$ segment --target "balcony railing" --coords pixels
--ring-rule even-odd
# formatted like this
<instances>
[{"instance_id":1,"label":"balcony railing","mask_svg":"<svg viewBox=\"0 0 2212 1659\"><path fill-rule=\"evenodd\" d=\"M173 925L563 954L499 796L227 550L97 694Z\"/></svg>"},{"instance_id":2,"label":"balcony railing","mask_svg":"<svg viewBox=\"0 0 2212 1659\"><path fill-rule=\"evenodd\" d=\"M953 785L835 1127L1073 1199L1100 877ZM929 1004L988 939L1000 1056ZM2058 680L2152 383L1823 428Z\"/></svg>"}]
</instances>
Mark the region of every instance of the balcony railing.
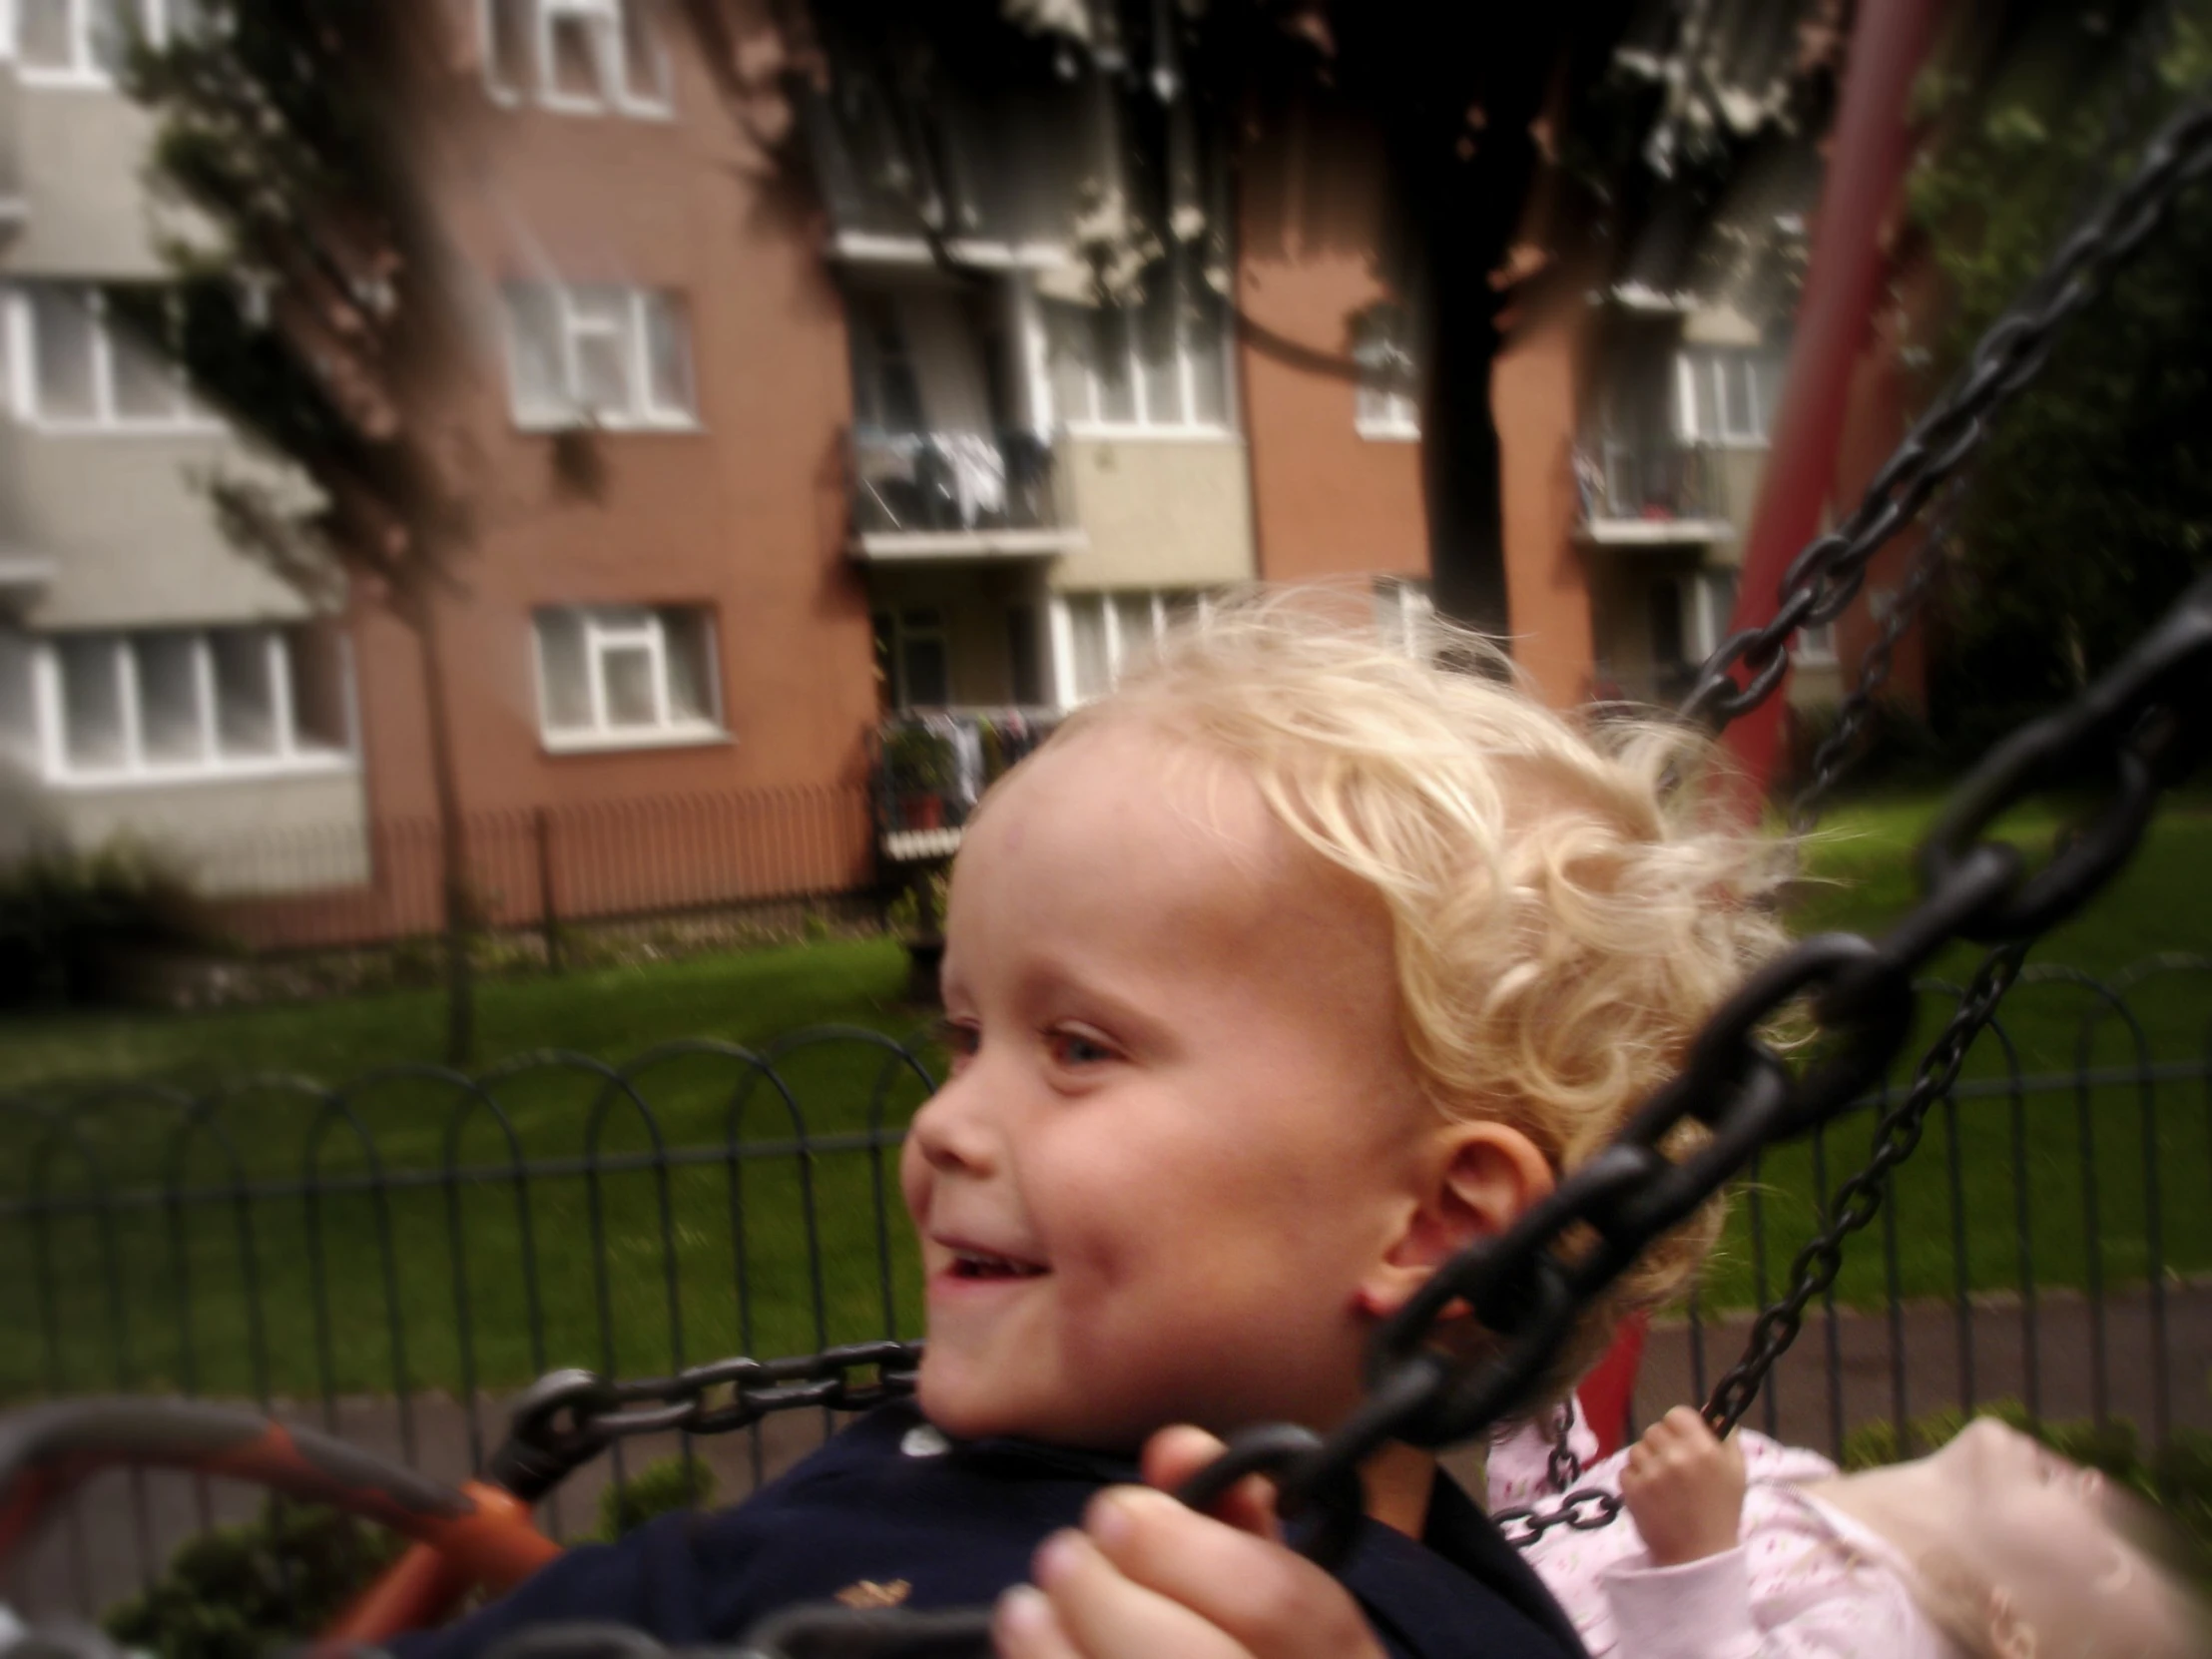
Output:
<instances>
[{"instance_id":1,"label":"balcony railing","mask_svg":"<svg viewBox=\"0 0 2212 1659\"><path fill-rule=\"evenodd\" d=\"M1585 532L1594 540L1644 540L1707 539L1724 522L1710 452L1701 446L1665 441L1628 442L1600 437L1577 447L1574 459L1581 520Z\"/></svg>"},{"instance_id":2,"label":"balcony railing","mask_svg":"<svg viewBox=\"0 0 2212 1659\"><path fill-rule=\"evenodd\" d=\"M868 557L937 556L950 552L1018 554L1056 552L1081 540L1065 502L1050 443L1033 433L889 432L861 430L850 437L851 513L855 550Z\"/></svg>"},{"instance_id":3,"label":"balcony railing","mask_svg":"<svg viewBox=\"0 0 2212 1659\"><path fill-rule=\"evenodd\" d=\"M879 847L894 862L947 855L956 848L964 821L985 789L1045 740L1063 717L1056 709L1008 707L935 711L890 717L879 728L874 787Z\"/></svg>"}]
</instances>

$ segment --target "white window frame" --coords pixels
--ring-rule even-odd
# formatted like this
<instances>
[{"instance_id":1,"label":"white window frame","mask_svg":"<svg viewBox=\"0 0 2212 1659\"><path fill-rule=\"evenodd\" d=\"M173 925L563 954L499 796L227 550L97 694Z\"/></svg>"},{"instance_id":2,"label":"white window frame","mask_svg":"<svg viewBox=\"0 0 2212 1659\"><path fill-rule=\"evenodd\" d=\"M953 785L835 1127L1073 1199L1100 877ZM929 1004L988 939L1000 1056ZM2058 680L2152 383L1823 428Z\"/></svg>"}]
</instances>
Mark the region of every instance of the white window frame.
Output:
<instances>
[{"instance_id":1,"label":"white window frame","mask_svg":"<svg viewBox=\"0 0 2212 1659\"><path fill-rule=\"evenodd\" d=\"M1684 440L1727 448L1762 449L1769 447L1773 417L1777 411L1765 406L1758 369L1771 354L1757 347L1683 345L1675 356L1678 427ZM1708 382L1720 424L1717 430L1704 430L1700 424L1697 396L1701 374ZM1730 425L1732 401L1729 395L1730 376L1740 376L1741 406L1749 415L1749 425Z\"/></svg>"},{"instance_id":2,"label":"white window frame","mask_svg":"<svg viewBox=\"0 0 2212 1659\"><path fill-rule=\"evenodd\" d=\"M149 416L119 413L116 402L116 346L106 315L106 295L100 288L68 283L42 283L37 285L77 297L86 310L91 334L95 412L91 415L48 415L42 408L39 388L36 312L29 282L5 291L6 350L9 402L16 418L44 432L60 434L167 435L221 431L223 423L197 403L181 370L165 361L163 366L177 383L177 402L174 414Z\"/></svg>"},{"instance_id":3,"label":"white window frame","mask_svg":"<svg viewBox=\"0 0 2212 1659\"><path fill-rule=\"evenodd\" d=\"M1835 621L1801 627L1793 637L1792 656L1795 666L1807 668L1829 668L1837 666L1839 660Z\"/></svg>"},{"instance_id":4,"label":"white window frame","mask_svg":"<svg viewBox=\"0 0 2212 1659\"><path fill-rule=\"evenodd\" d=\"M657 34L657 73L644 78L634 74L628 51L627 13L632 6L649 4L649 0L477 0L479 39L486 95L495 103L510 108L529 100L544 110L565 114L595 116L612 112L638 119L665 120L674 117L674 67L666 40ZM607 30L600 68L603 91L598 97L561 92L555 80L555 30L565 20ZM500 79L496 48L496 10L504 4L524 8L528 63L525 73L533 86L516 86ZM661 14L649 11L645 20L650 28L661 23ZM659 83L655 90L639 91L646 78Z\"/></svg>"},{"instance_id":5,"label":"white window frame","mask_svg":"<svg viewBox=\"0 0 2212 1659\"><path fill-rule=\"evenodd\" d=\"M1360 371L1355 388L1355 430L1360 437L1372 441L1418 441L1421 436L1418 399L1414 386L1419 364L1409 337L1414 326L1408 309L1396 304L1399 334L1382 328L1380 308L1372 308L1363 319L1353 355Z\"/></svg>"},{"instance_id":6,"label":"white window frame","mask_svg":"<svg viewBox=\"0 0 2212 1659\"><path fill-rule=\"evenodd\" d=\"M572 284L541 280L504 283L501 321L508 355L510 406L515 424L524 431L545 431L590 426L613 430L699 431L697 362L689 309L678 290L623 284ZM516 369L515 313L505 300L508 290L531 288L551 295L559 338L556 342L562 381L562 407L529 408L522 401ZM595 409L582 402L582 374L578 344L582 336L622 332L631 392L630 408L619 410ZM656 299L669 303L682 322L686 357L685 377L691 393L690 407L662 406L654 402L649 305ZM622 316L612 324L579 308L580 290L589 286L606 286L622 294Z\"/></svg>"},{"instance_id":7,"label":"white window frame","mask_svg":"<svg viewBox=\"0 0 2212 1659\"><path fill-rule=\"evenodd\" d=\"M291 641L284 626L238 624L213 628L90 630L70 635L29 636L30 707L34 722L29 751L35 777L47 787L65 790L154 787L346 774L359 769L358 714L349 640L340 634L332 641L340 683L343 737L337 748L302 741L292 700ZM190 644L200 755L191 761L160 760L147 755L140 711L138 642L155 635L185 638ZM243 757L223 754L213 634L235 630L263 634L271 692L271 715L276 741L274 754ZM64 637L104 642L115 680L124 756L116 765L80 766L70 759L61 647Z\"/></svg>"},{"instance_id":8,"label":"white window frame","mask_svg":"<svg viewBox=\"0 0 2212 1659\"><path fill-rule=\"evenodd\" d=\"M532 654L541 740L549 753L583 753L692 746L732 741L722 715L719 634L712 608L705 605L542 606L532 615ZM581 728L552 725L543 618L554 613L573 615L581 623L590 724ZM682 719L673 714L665 611L671 609L697 614L705 640L705 690L710 712L702 719ZM643 648L649 653L655 721L651 726L615 725L609 718L605 652ZM643 621L614 620L609 611L644 609Z\"/></svg>"},{"instance_id":9,"label":"white window frame","mask_svg":"<svg viewBox=\"0 0 2212 1659\"><path fill-rule=\"evenodd\" d=\"M115 76L99 63L93 37L93 19L99 0L66 0L70 11L71 63L62 67L26 64L22 58L19 22L20 0L0 0L0 61L12 62L23 85L51 89L106 91L115 89ZM137 12L151 44L160 47L169 43L175 18L188 14L190 0L127 0Z\"/></svg>"},{"instance_id":10,"label":"white window frame","mask_svg":"<svg viewBox=\"0 0 2212 1659\"><path fill-rule=\"evenodd\" d=\"M1210 613L1214 597L1212 590L1176 588L1143 590L1123 589L1056 593L1051 597L1048 624L1052 658L1048 680L1058 708L1069 709L1111 690L1132 658L1142 647L1158 643L1174 619L1170 601L1183 595L1192 595L1201 620ZM1074 639L1074 612L1078 605L1102 610L1102 629L1107 661L1107 686L1089 695L1079 695L1075 682ZM1140 641L1124 635L1120 602L1140 595L1148 600L1148 637Z\"/></svg>"},{"instance_id":11,"label":"white window frame","mask_svg":"<svg viewBox=\"0 0 2212 1659\"><path fill-rule=\"evenodd\" d=\"M1131 303L1099 311L1118 335L1129 381L1133 417L1120 419L1103 416L1100 376L1088 349L1080 365L1088 406L1080 410L1054 410L1071 437L1218 439L1234 435L1236 418L1231 372L1231 320L1225 303L1200 281L1198 287L1222 307L1212 371L1221 376L1219 420L1195 420L1189 416L1198 406L1199 358L1193 354L1185 305L1179 300L1175 306L1177 387L1180 409L1176 420L1153 420L1149 406L1149 388L1141 346L1141 310ZM1087 307L1070 305L1065 311L1090 323L1094 313ZM1197 280L1193 272L1178 279L1174 275L1180 260L1167 267L1169 280ZM1087 334L1090 342L1098 338L1095 326Z\"/></svg>"},{"instance_id":12,"label":"white window frame","mask_svg":"<svg viewBox=\"0 0 2212 1659\"><path fill-rule=\"evenodd\" d=\"M1417 658L1423 655L1429 625L1435 614L1428 583L1420 578L1375 577L1372 592L1378 630L1383 640L1407 656Z\"/></svg>"},{"instance_id":13,"label":"white window frame","mask_svg":"<svg viewBox=\"0 0 2212 1659\"><path fill-rule=\"evenodd\" d=\"M1726 635L1736 596L1739 574L1734 568L1705 568L1689 573L1681 587L1685 660L1697 666L1708 660Z\"/></svg>"}]
</instances>

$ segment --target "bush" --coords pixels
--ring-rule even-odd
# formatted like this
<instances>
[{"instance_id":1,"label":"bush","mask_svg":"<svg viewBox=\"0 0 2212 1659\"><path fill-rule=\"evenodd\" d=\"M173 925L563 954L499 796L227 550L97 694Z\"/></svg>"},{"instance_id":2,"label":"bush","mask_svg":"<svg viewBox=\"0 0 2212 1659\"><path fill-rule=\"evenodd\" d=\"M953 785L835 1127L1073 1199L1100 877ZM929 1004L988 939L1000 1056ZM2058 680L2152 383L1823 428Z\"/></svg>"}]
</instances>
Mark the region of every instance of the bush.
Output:
<instances>
[{"instance_id":1,"label":"bush","mask_svg":"<svg viewBox=\"0 0 2212 1659\"><path fill-rule=\"evenodd\" d=\"M919 725L902 725L892 730L883 741L883 762L893 794L940 795L950 790L955 782L956 764L951 742L944 736Z\"/></svg>"},{"instance_id":2,"label":"bush","mask_svg":"<svg viewBox=\"0 0 2212 1659\"><path fill-rule=\"evenodd\" d=\"M405 1541L335 1509L271 1499L258 1520L203 1533L180 1546L160 1580L105 1615L104 1628L119 1644L170 1659L258 1659L319 1631L400 1554ZM703 1462L669 1458L649 1464L600 1494L598 1537L612 1541L663 1512L703 1505L714 1497L715 1476Z\"/></svg>"},{"instance_id":3,"label":"bush","mask_svg":"<svg viewBox=\"0 0 2212 1659\"><path fill-rule=\"evenodd\" d=\"M110 1611L103 1622L107 1633L126 1648L149 1651L165 1659L256 1659L321 1628L399 1554L402 1541L334 1509L270 1500L259 1520L203 1533L180 1547L163 1576L145 1591Z\"/></svg>"},{"instance_id":4,"label":"bush","mask_svg":"<svg viewBox=\"0 0 2212 1659\"><path fill-rule=\"evenodd\" d=\"M671 1457L650 1463L620 1482L608 1485L600 1494L598 1536L608 1542L620 1538L652 1518L670 1511L702 1507L712 1500L715 1489L715 1474L703 1461Z\"/></svg>"},{"instance_id":5,"label":"bush","mask_svg":"<svg viewBox=\"0 0 2212 1659\"><path fill-rule=\"evenodd\" d=\"M131 958L153 952L209 947L218 937L211 916L183 877L135 842L116 840L91 853L53 850L32 852L0 872L0 1007L52 996L80 1005L114 1001L127 986Z\"/></svg>"}]
</instances>

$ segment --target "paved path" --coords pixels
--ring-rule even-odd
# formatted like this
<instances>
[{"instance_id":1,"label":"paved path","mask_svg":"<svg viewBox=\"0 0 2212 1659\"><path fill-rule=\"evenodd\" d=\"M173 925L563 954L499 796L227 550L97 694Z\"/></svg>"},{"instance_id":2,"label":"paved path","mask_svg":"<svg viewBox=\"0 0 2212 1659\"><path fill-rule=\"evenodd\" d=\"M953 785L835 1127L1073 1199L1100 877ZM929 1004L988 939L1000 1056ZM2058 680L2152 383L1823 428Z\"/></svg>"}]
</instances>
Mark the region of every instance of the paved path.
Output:
<instances>
[{"instance_id":1,"label":"paved path","mask_svg":"<svg viewBox=\"0 0 2212 1659\"><path fill-rule=\"evenodd\" d=\"M2046 1417L2073 1418L2104 1412L2131 1420L2148 1436L2162 1412L2172 1424L2212 1430L2212 1285L2194 1284L2168 1290L2162 1367L2148 1296L2139 1290L2108 1298L2100 1324L2080 1296L2048 1294L2031 1312L2014 1302L1977 1304L1963 1326L1948 1303L1910 1304L1895 1315L1842 1315L1831 1326L1818 1311L1751 1422L1796 1442L1832 1448L1835 1434L1863 1422L1922 1412L1966 1398L2034 1400ZM0 1589L0 1596L31 1615L104 1606L137 1588L146 1570L206 1523L240 1520L258 1511L259 1493L223 1482L202 1490L186 1477L155 1474L138 1481L110 1474L92 1483ZM396 1455L411 1437L414 1464L436 1477L458 1480L475 1464L474 1447L497 1435L502 1419L497 1400L483 1399L473 1414L447 1395L412 1396L405 1418L392 1398L339 1400L333 1427L348 1440ZM1647 1421L1671 1404L1694 1398L1741 1351L1747 1319L1654 1331L1637 1394L1638 1421ZM697 1442L696 1451L716 1473L718 1500L733 1501L819 1444L827 1429L821 1413L775 1418L755 1433ZM572 1476L547 1523L571 1538L593 1528L599 1495L615 1472L609 1457ZM628 1468L678 1452L675 1436L629 1443ZM323 1411L315 1407L279 1413L323 1427ZM1474 1478L1472 1459L1462 1452L1447 1459L1462 1478ZM1961 1389L1970 1366L1972 1392Z\"/></svg>"}]
</instances>

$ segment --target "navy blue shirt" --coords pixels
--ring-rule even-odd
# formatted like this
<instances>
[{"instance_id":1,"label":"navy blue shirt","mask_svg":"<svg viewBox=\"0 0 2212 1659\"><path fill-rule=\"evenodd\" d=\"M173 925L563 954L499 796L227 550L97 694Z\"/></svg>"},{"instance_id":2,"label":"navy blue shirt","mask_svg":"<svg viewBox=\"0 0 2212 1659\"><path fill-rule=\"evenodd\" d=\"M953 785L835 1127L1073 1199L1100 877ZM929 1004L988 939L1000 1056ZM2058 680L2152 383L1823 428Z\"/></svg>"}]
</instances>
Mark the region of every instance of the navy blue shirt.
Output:
<instances>
[{"instance_id":1,"label":"navy blue shirt","mask_svg":"<svg viewBox=\"0 0 2212 1659\"><path fill-rule=\"evenodd\" d=\"M946 1441L903 1400L864 1415L792 1470L733 1510L661 1516L617 1543L571 1549L504 1598L453 1627L393 1644L400 1659L470 1659L507 1634L541 1622L586 1620L635 1626L674 1646L734 1642L767 1615L798 1604L838 1599L925 1609L984 1606L1029 1575L1031 1554L1049 1533L1079 1523L1087 1500L1104 1485L1136 1481L1136 1466L1124 1459L1013 1440ZM1558 1659L1583 1653L1570 1625L1527 1565L1458 1486L1438 1471L1421 1543L1368 1520L1341 1575L1386 1648L1407 1658Z\"/></svg>"}]
</instances>

